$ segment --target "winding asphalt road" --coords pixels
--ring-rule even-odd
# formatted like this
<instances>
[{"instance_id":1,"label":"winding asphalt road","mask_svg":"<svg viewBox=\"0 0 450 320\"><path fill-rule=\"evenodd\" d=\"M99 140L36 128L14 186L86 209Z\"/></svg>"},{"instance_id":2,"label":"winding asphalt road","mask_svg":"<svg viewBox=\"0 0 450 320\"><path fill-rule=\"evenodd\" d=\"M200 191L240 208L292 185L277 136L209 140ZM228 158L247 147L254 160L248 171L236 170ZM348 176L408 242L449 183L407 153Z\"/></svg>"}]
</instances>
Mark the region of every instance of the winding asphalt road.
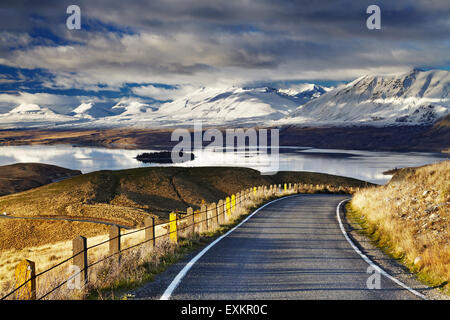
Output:
<instances>
[{"instance_id":1,"label":"winding asphalt road","mask_svg":"<svg viewBox=\"0 0 450 320\"><path fill-rule=\"evenodd\" d=\"M243 224L212 247L194 264L171 294L170 299L219 299L223 300L268 299L418 299L420 298L381 275L381 289L368 289L366 283L371 274L367 273L368 265L356 252L345 238L339 226L336 216L336 206L346 196L334 195L301 195L283 199L265 207Z\"/></svg>"}]
</instances>

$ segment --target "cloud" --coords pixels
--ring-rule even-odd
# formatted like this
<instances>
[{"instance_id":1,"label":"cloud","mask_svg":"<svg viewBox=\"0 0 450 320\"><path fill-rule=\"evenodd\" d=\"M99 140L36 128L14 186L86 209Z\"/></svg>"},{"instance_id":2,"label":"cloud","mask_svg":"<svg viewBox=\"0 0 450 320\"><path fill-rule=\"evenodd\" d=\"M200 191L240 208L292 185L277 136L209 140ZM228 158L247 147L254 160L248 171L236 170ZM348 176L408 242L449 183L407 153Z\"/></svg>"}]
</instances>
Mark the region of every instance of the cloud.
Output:
<instances>
[{"instance_id":1,"label":"cloud","mask_svg":"<svg viewBox=\"0 0 450 320\"><path fill-rule=\"evenodd\" d=\"M54 111L61 113L65 113L71 110L75 106L80 104L80 100L78 97L62 95L51 94L45 93L34 93L20 92L17 94L0 94L0 113L7 112L11 110L15 107L22 104L26 105L31 104L35 104L41 106L48 107Z\"/></svg>"},{"instance_id":2,"label":"cloud","mask_svg":"<svg viewBox=\"0 0 450 320\"><path fill-rule=\"evenodd\" d=\"M70 102L70 103L77 100L77 98L61 95L56 95L44 93L37 93L33 94L24 92L20 92L20 93L16 95L6 94L0 94L0 103L4 103L25 104L64 104Z\"/></svg>"},{"instance_id":3,"label":"cloud","mask_svg":"<svg viewBox=\"0 0 450 320\"><path fill-rule=\"evenodd\" d=\"M419 65L449 65L450 61L448 54L450 47L450 7L447 0L419 0L377 1L381 8L382 30L375 31L366 29L366 9L373 1L328 0L317 2L305 1L239 0L215 2L198 0L106 1L78 1L82 15L82 31L69 31L65 26L65 9L71 2L65 0L56 2L43 0L38 4L34 1L2 1L0 13L0 64L29 69L42 68L52 73L53 77L46 79L45 86L52 88L76 88L97 90L100 83L118 91L125 83L140 83L189 84L193 86L217 84L238 84L254 81L304 79L317 79L348 80L369 73L383 74L404 71ZM139 95L166 98L175 92L149 85L134 88L133 92Z\"/></svg>"},{"instance_id":4,"label":"cloud","mask_svg":"<svg viewBox=\"0 0 450 320\"><path fill-rule=\"evenodd\" d=\"M193 86L189 85L178 86L173 88L158 87L154 85L148 85L144 86L137 87L132 89L133 92L138 95L144 97L150 97L160 101L172 100L184 96L190 92L198 88Z\"/></svg>"}]
</instances>

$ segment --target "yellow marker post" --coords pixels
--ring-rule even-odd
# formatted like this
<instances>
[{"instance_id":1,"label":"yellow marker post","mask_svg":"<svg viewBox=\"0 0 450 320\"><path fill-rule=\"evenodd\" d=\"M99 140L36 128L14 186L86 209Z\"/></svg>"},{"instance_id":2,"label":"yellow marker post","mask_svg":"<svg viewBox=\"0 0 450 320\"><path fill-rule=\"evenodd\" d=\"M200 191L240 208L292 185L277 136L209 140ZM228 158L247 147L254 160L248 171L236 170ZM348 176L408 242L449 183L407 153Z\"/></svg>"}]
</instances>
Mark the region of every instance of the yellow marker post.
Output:
<instances>
[{"instance_id":1,"label":"yellow marker post","mask_svg":"<svg viewBox=\"0 0 450 320\"><path fill-rule=\"evenodd\" d=\"M169 238L171 242L176 244L177 242L177 217L176 213L170 213L169 224Z\"/></svg>"},{"instance_id":2,"label":"yellow marker post","mask_svg":"<svg viewBox=\"0 0 450 320\"><path fill-rule=\"evenodd\" d=\"M226 215L228 219L231 215L231 204L230 197L226 197Z\"/></svg>"},{"instance_id":3,"label":"yellow marker post","mask_svg":"<svg viewBox=\"0 0 450 320\"><path fill-rule=\"evenodd\" d=\"M234 193L231 197L231 204L232 212L235 212L236 208L236 197Z\"/></svg>"},{"instance_id":4,"label":"yellow marker post","mask_svg":"<svg viewBox=\"0 0 450 320\"><path fill-rule=\"evenodd\" d=\"M254 196L256 196L257 190L257 188L255 187L253 187Z\"/></svg>"},{"instance_id":5,"label":"yellow marker post","mask_svg":"<svg viewBox=\"0 0 450 320\"><path fill-rule=\"evenodd\" d=\"M21 300L36 300L36 288L35 267L35 263L32 261L24 259L16 266L15 271L15 275L16 289L22 285L23 285L16 293L16 299ZM23 284L26 282L25 286Z\"/></svg>"},{"instance_id":6,"label":"yellow marker post","mask_svg":"<svg viewBox=\"0 0 450 320\"><path fill-rule=\"evenodd\" d=\"M284 187L284 191L288 190L287 189L287 184L285 182Z\"/></svg>"}]
</instances>

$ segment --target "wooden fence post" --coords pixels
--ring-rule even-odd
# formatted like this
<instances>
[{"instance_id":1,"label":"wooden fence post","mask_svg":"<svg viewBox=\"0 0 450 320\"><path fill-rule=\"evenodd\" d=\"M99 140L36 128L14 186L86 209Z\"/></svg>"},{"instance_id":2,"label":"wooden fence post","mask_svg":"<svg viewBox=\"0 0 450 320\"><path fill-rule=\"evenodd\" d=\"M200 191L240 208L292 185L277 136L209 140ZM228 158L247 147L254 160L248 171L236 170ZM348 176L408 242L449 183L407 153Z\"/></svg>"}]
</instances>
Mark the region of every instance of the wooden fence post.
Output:
<instances>
[{"instance_id":1,"label":"wooden fence post","mask_svg":"<svg viewBox=\"0 0 450 320\"><path fill-rule=\"evenodd\" d=\"M178 240L177 221L177 214L173 212L171 212L169 218L169 238L172 243L177 244Z\"/></svg>"},{"instance_id":2,"label":"wooden fence post","mask_svg":"<svg viewBox=\"0 0 450 320\"><path fill-rule=\"evenodd\" d=\"M219 216L218 211L217 204L213 203L213 220L215 225L215 229L218 229L219 227Z\"/></svg>"},{"instance_id":3,"label":"wooden fence post","mask_svg":"<svg viewBox=\"0 0 450 320\"><path fill-rule=\"evenodd\" d=\"M151 217L147 217L144 219L145 235L145 241L147 241L150 248L154 248L155 246L155 218Z\"/></svg>"},{"instance_id":4,"label":"wooden fence post","mask_svg":"<svg viewBox=\"0 0 450 320\"><path fill-rule=\"evenodd\" d=\"M208 231L212 231L216 229L217 229L218 222L217 211L217 207L215 203L211 203L208 207L207 213L208 225Z\"/></svg>"},{"instance_id":5,"label":"wooden fence post","mask_svg":"<svg viewBox=\"0 0 450 320\"><path fill-rule=\"evenodd\" d=\"M80 271L79 276L81 286L88 282L88 271L87 242L87 237L79 236L73 240L73 265L77 267Z\"/></svg>"},{"instance_id":6,"label":"wooden fence post","mask_svg":"<svg viewBox=\"0 0 450 320\"><path fill-rule=\"evenodd\" d=\"M200 211L200 219L201 223L200 224L200 229L202 233L207 231L208 229L208 222L207 211L207 207L205 204L201 206Z\"/></svg>"},{"instance_id":7,"label":"wooden fence post","mask_svg":"<svg viewBox=\"0 0 450 320\"><path fill-rule=\"evenodd\" d=\"M194 218L195 226L194 224L195 229L195 233L200 233L201 223L201 215L200 210L195 210L194 213Z\"/></svg>"},{"instance_id":8,"label":"wooden fence post","mask_svg":"<svg viewBox=\"0 0 450 320\"><path fill-rule=\"evenodd\" d=\"M16 299L21 300L36 300L36 288L35 267L35 263L32 261L24 259L16 266L15 271L15 276L16 288L17 288L27 282L24 286L17 290L15 294Z\"/></svg>"},{"instance_id":9,"label":"wooden fence post","mask_svg":"<svg viewBox=\"0 0 450 320\"><path fill-rule=\"evenodd\" d=\"M238 200L239 204L239 208L243 208L244 206L244 194L242 190L239 194L238 192L239 196Z\"/></svg>"},{"instance_id":10,"label":"wooden fence post","mask_svg":"<svg viewBox=\"0 0 450 320\"><path fill-rule=\"evenodd\" d=\"M190 208L187 208L187 216L188 222L187 222L189 226L188 227L189 232L192 237L194 236L195 232L195 226L194 211L192 207L188 207Z\"/></svg>"},{"instance_id":11,"label":"wooden fence post","mask_svg":"<svg viewBox=\"0 0 450 320\"><path fill-rule=\"evenodd\" d=\"M218 220L219 225L221 225L225 224L225 213L224 202L221 198L218 202L217 208Z\"/></svg>"},{"instance_id":12,"label":"wooden fence post","mask_svg":"<svg viewBox=\"0 0 450 320\"><path fill-rule=\"evenodd\" d=\"M110 225L109 238L110 238L109 245L109 254L112 255L114 254L113 258L118 262L120 262L120 249L121 251L120 245L121 240L120 227L116 225L112 225L111 227Z\"/></svg>"}]
</instances>

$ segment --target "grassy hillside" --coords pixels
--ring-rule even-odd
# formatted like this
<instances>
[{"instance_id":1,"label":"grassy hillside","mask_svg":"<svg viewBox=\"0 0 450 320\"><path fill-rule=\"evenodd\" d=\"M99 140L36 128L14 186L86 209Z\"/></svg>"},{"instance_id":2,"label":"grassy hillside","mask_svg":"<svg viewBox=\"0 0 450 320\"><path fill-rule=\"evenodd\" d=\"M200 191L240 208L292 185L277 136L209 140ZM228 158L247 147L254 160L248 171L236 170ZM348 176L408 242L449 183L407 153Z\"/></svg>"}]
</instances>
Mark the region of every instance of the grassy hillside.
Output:
<instances>
[{"instance_id":1,"label":"grassy hillside","mask_svg":"<svg viewBox=\"0 0 450 320\"><path fill-rule=\"evenodd\" d=\"M440 163L417 168L398 169L389 184L379 187L369 188L356 193L350 205L350 214L357 218L371 237L390 254L399 259L413 271L418 273L421 278L430 284L445 287L450 293L450 160Z\"/></svg>"},{"instance_id":2,"label":"grassy hillside","mask_svg":"<svg viewBox=\"0 0 450 320\"><path fill-rule=\"evenodd\" d=\"M210 167L192 168L152 167L115 171L100 171L82 175L69 179L16 194L0 197L0 210L16 216L69 216L97 218L131 226L139 225L147 214L152 214L161 219L167 218L167 213L173 210L185 210L190 206L197 208L201 205L202 201L213 202L222 199L231 194L252 186L286 182L302 182L308 184L327 184L358 187L365 186L365 182L354 179L323 174L302 172L281 172L272 176L264 176L255 170L244 168L232 168Z\"/></svg>"},{"instance_id":3,"label":"grassy hillside","mask_svg":"<svg viewBox=\"0 0 450 320\"><path fill-rule=\"evenodd\" d=\"M14 193L27 190L69 177L80 175L82 171L76 170L72 170L56 166L36 163L20 163L12 165L0 166L0 196Z\"/></svg>"},{"instance_id":4,"label":"grassy hillside","mask_svg":"<svg viewBox=\"0 0 450 320\"><path fill-rule=\"evenodd\" d=\"M5 212L13 216L31 216L46 217L50 216L88 218L121 224L133 227L143 226L144 217L151 216L156 217L157 222L163 222L167 220L169 212L175 210L185 211L188 206L199 208L203 200L207 202L215 202L243 189L257 185L267 185L286 182L312 184L330 185L346 187L363 187L366 183L358 180L324 174L301 172L281 172L273 176L264 176L255 170L244 168L223 168L215 167L193 168L153 167L116 171L101 171L83 175L23 192L0 197L0 212ZM5 221L1 221L0 242L6 245L18 237L22 239L35 239L39 230L38 223L23 220ZM32 241L32 245L48 243L52 239L73 239L61 222L48 223L48 230L52 237L41 236L39 241ZM104 232L105 228L97 226L91 233ZM78 224L70 224L70 230L78 230L82 227L72 227ZM16 241L24 246L24 240ZM88 224L84 224L82 228L87 228Z\"/></svg>"}]
</instances>

